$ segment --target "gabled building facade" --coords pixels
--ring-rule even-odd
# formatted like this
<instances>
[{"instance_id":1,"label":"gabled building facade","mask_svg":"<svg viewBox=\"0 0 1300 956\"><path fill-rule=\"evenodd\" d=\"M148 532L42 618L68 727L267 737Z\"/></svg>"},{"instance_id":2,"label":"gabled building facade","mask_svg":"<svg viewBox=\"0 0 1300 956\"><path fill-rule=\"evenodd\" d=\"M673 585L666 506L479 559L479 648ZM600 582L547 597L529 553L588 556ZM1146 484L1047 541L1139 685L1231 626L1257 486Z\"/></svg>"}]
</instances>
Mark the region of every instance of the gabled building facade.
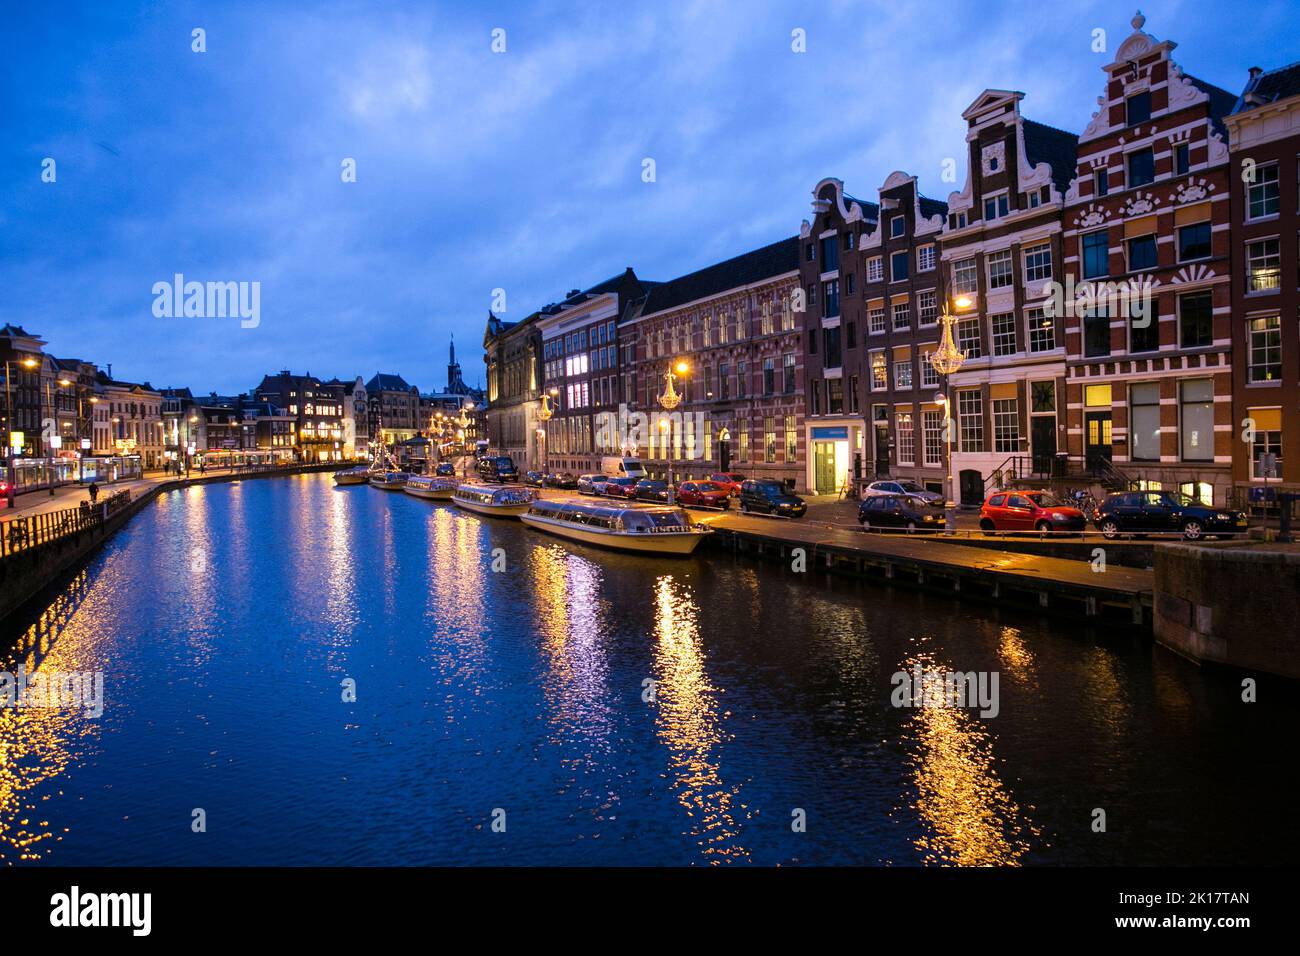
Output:
<instances>
[{"instance_id":1,"label":"gabled building facade","mask_svg":"<svg viewBox=\"0 0 1300 956\"><path fill-rule=\"evenodd\" d=\"M1065 208L1066 271L1076 292L1063 317L1067 350L1067 448L1072 469L1099 479L1106 487L1179 490L1210 503L1226 503L1233 450L1230 202L1232 192L1223 122L1236 97L1184 73L1170 57L1176 45L1145 33L1141 14L1132 19L1134 32L1117 47L1114 60L1102 68L1106 77L1098 108L1079 138L1078 160Z\"/></svg>"},{"instance_id":2,"label":"gabled building facade","mask_svg":"<svg viewBox=\"0 0 1300 956\"><path fill-rule=\"evenodd\" d=\"M1002 483L1007 475L1048 477L1060 468L1057 454L1065 448L1065 337L1058 318L1047 314L1043 288L1063 275L1062 212L1065 192L1076 168L1076 135L1024 118L1020 109L1023 92L989 89L965 109L968 173L964 189L949 195L947 218L940 240L942 268L949 308L957 317L953 337L966 358L945 389L953 421L951 460L954 485L949 494L966 505L981 502L987 489Z\"/></svg>"},{"instance_id":3,"label":"gabled building facade","mask_svg":"<svg viewBox=\"0 0 1300 956\"><path fill-rule=\"evenodd\" d=\"M486 439L490 453L510 456L520 468L527 470L543 470L542 448L544 431L539 416L543 387L542 338L535 313L518 322L506 322L489 311L483 339L484 359L487 375L486 409L484 413L485 432L475 439Z\"/></svg>"}]
</instances>

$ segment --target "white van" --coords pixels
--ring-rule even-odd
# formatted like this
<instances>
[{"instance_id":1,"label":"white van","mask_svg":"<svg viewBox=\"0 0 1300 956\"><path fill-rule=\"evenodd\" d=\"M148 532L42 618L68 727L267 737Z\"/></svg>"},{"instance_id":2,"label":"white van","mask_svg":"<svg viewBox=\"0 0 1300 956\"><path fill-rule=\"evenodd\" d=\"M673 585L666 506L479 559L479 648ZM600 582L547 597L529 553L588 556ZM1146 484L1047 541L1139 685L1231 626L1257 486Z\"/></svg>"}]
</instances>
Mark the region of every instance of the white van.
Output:
<instances>
[{"instance_id":1,"label":"white van","mask_svg":"<svg viewBox=\"0 0 1300 956\"><path fill-rule=\"evenodd\" d=\"M646 472L637 458L629 457L603 457L601 463L601 472L608 477L629 477L639 479L646 477Z\"/></svg>"}]
</instances>

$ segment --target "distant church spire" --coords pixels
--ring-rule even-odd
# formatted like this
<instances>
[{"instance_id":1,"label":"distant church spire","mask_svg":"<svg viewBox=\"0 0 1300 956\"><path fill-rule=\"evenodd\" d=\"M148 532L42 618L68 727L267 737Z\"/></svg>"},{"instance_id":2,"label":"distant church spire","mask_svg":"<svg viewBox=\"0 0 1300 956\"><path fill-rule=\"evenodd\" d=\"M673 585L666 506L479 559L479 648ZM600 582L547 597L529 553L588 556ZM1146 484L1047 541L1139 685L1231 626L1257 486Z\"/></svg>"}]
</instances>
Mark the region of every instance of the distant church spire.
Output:
<instances>
[{"instance_id":1,"label":"distant church spire","mask_svg":"<svg viewBox=\"0 0 1300 956\"><path fill-rule=\"evenodd\" d=\"M449 350L449 363L447 369L447 386L446 390L447 394L462 395L469 393L469 387L463 382L461 367L456 361L453 335Z\"/></svg>"}]
</instances>

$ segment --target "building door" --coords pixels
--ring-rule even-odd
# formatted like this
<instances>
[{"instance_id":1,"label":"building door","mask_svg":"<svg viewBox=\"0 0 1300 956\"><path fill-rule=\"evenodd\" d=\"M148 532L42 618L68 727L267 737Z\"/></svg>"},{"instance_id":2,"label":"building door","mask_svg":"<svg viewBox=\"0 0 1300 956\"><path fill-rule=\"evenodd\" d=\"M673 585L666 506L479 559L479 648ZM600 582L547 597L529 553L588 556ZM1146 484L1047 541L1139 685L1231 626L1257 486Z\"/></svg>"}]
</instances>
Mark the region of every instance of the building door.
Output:
<instances>
[{"instance_id":1,"label":"building door","mask_svg":"<svg viewBox=\"0 0 1300 956\"><path fill-rule=\"evenodd\" d=\"M875 451L875 458L874 469L876 477L882 477L890 475L889 452L889 442L888 423L883 421L874 422L875 441L874 445Z\"/></svg>"},{"instance_id":2,"label":"building door","mask_svg":"<svg viewBox=\"0 0 1300 956\"><path fill-rule=\"evenodd\" d=\"M816 441L814 445L814 482L816 493L820 495L835 494L838 490L836 483L836 469L835 442L829 441Z\"/></svg>"},{"instance_id":3,"label":"building door","mask_svg":"<svg viewBox=\"0 0 1300 956\"><path fill-rule=\"evenodd\" d=\"M1112 414L1109 410L1102 412L1089 412L1085 414L1086 462L1088 469L1095 474L1110 464L1112 457Z\"/></svg>"},{"instance_id":4,"label":"building door","mask_svg":"<svg viewBox=\"0 0 1300 956\"><path fill-rule=\"evenodd\" d=\"M1031 419L1031 441L1032 467L1035 474L1051 475L1057 449L1056 434L1056 422L1054 416L1040 416Z\"/></svg>"}]
</instances>

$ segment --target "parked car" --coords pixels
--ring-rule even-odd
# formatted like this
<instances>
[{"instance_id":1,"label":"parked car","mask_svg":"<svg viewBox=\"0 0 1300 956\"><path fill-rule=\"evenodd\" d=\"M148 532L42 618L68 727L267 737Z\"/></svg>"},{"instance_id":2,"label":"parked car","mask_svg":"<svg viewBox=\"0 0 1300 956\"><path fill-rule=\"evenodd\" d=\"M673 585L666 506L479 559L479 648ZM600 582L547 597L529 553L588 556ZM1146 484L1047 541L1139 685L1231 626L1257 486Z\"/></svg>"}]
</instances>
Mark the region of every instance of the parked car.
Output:
<instances>
[{"instance_id":1,"label":"parked car","mask_svg":"<svg viewBox=\"0 0 1300 956\"><path fill-rule=\"evenodd\" d=\"M905 495L918 500L924 504L936 507L942 507L945 503L944 496L926 489L914 481L908 480L879 480L866 485L863 490L863 497L882 495Z\"/></svg>"},{"instance_id":2,"label":"parked car","mask_svg":"<svg viewBox=\"0 0 1300 956\"><path fill-rule=\"evenodd\" d=\"M739 496L741 484L745 481L745 476L737 472L718 472L709 474L705 480L718 484L728 492L730 496L735 497Z\"/></svg>"},{"instance_id":3,"label":"parked car","mask_svg":"<svg viewBox=\"0 0 1300 956\"><path fill-rule=\"evenodd\" d=\"M600 474L586 474L578 477L577 482L577 489L580 494L595 495L599 495L603 494L604 486L609 480L607 476Z\"/></svg>"},{"instance_id":4,"label":"parked car","mask_svg":"<svg viewBox=\"0 0 1300 956\"><path fill-rule=\"evenodd\" d=\"M683 481L677 488L677 499L680 504L698 507L718 508L726 511L730 506L730 495L728 490L717 483L710 481L692 481Z\"/></svg>"},{"instance_id":5,"label":"parked car","mask_svg":"<svg viewBox=\"0 0 1300 956\"><path fill-rule=\"evenodd\" d=\"M624 476L610 478L604 483L603 494L608 497L631 498L635 496L635 489L638 482L637 478Z\"/></svg>"},{"instance_id":6,"label":"parked car","mask_svg":"<svg viewBox=\"0 0 1300 956\"><path fill-rule=\"evenodd\" d=\"M543 487L545 476L543 472L532 470L528 470L524 475L522 480L523 484L534 487Z\"/></svg>"},{"instance_id":7,"label":"parked car","mask_svg":"<svg viewBox=\"0 0 1300 956\"><path fill-rule=\"evenodd\" d=\"M756 512L795 518L804 516L807 509L806 503L799 497L787 491L785 487L780 481L773 479L747 479L742 482L739 498L740 510L745 513Z\"/></svg>"},{"instance_id":8,"label":"parked car","mask_svg":"<svg viewBox=\"0 0 1300 956\"><path fill-rule=\"evenodd\" d=\"M1112 492L1096 508L1093 515L1093 524L1108 539L1114 539L1122 533L1181 533L1186 540L1198 540L1207 535L1243 533L1249 525L1245 513L1203 504L1184 494L1168 491Z\"/></svg>"},{"instance_id":9,"label":"parked car","mask_svg":"<svg viewBox=\"0 0 1300 956\"><path fill-rule=\"evenodd\" d=\"M575 490L578 486L578 481L577 477L570 473L566 472L555 473L555 472L544 474L543 483L545 487L551 487L564 490Z\"/></svg>"},{"instance_id":10,"label":"parked car","mask_svg":"<svg viewBox=\"0 0 1300 956\"><path fill-rule=\"evenodd\" d=\"M1078 533L1086 528L1087 520L1081 511L1060 501L1048 492L1036 490L998 492L989 496L981 510L979 524L982 531L1034 531L1051 533L1062 532Z\"/></svg>"},{"instance_id":11,"label":"parked car","mask_svg":"<svg viewBox=\"0 0 1300 956\"><path fill-rule=\"evenodd\" d=\"M668 487L667 481L651 479L640 479L635 486L633 496L638 500L657 502L666 502L668 498Z\"/></svg>"},{"instance_id":12,"label":"parked car","mask_svg":"<svg viewBox=\"0 0 1300 956\"><path fill-rule=\"evenodd\" d=\"M944 530L946 526L946 516L931 504L907 495L877 494L866 498L859 504L858 519L864 531L900 530L909 533L931 533Z\"/></svg>"},{"instance_id":13,"label":"parked car","mask_svg":"<svg viewBox=\"0 0 1300 956\"><path fill-rule=\"evenodd\" d=\"M437 465L434 473L438 476L450 477L455 476L455 466L450 462L442 462Z\"/></svg>"},{"instance_id":14,"label":"parked car","mask_svg":"<svg viewBox=\"0 0 1300 956\"><path fill-rule=\"evenodd\" d=\"M508 456L495 456L480 459L478 467L480 477L486 481L495 482L519 481L519 473L512 459Z\"/></svg>"}]
</instances>

